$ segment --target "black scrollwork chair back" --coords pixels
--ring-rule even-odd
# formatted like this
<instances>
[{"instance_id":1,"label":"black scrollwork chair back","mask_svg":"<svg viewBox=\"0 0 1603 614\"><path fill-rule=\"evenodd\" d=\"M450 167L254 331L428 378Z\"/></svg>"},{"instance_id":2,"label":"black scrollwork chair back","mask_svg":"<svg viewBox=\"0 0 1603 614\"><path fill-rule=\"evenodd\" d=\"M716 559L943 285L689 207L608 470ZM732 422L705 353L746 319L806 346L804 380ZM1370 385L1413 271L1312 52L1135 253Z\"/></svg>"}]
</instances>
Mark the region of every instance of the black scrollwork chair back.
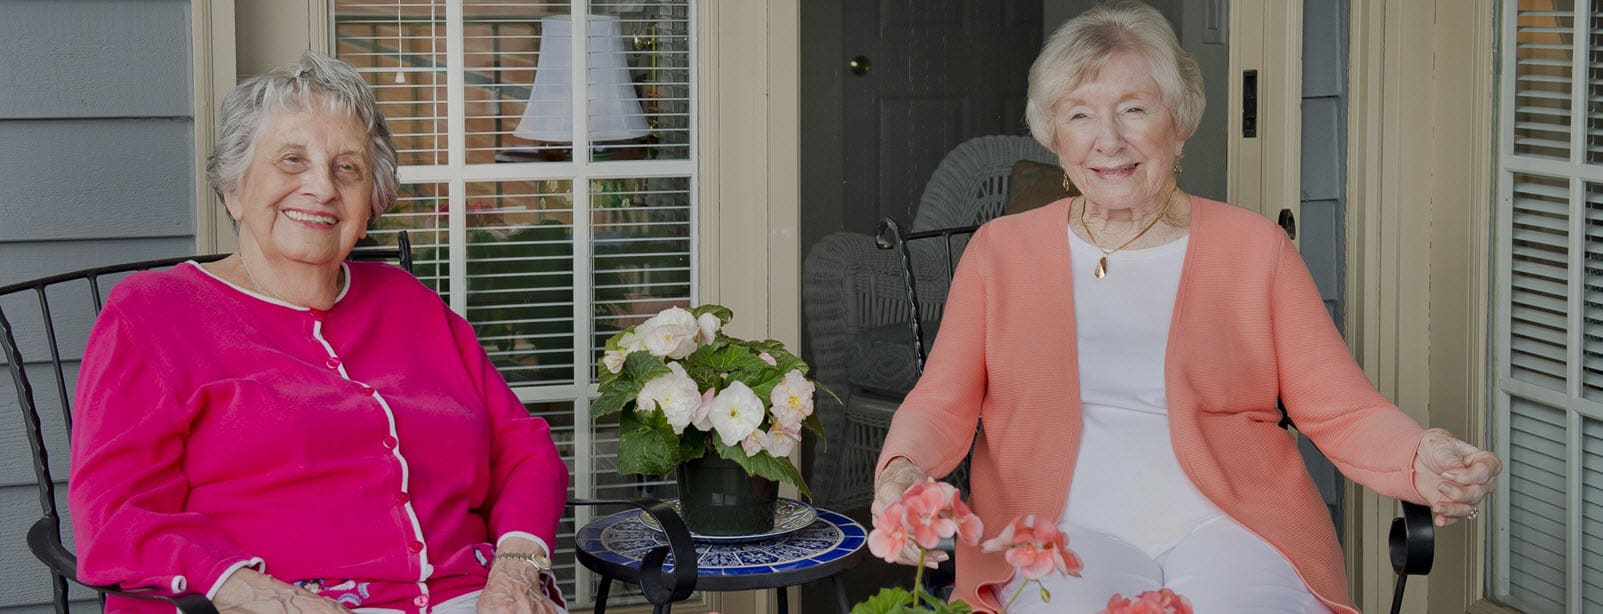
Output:
<instances>
[{"instance_id":1,"label":"black scrollwork chair back","mask_svg":"<svg viewBox=\"0 0 1603 614\"><path fill-rule=\"evenodd\" d=\"M64 541L62 510L58 504L57 475L65 475L66 444L72 423L70 400L75 367L87 338L88 327L101 310L105 295L118 280L132 272L172 267L186 261L211 262L227 257L227 253L130 262L76 271L0 287L0 345L25 425L42 516L26 530L27 548L48 568L55 612L66 614L75 596L69 593L69 581L94 590L103 610L105 594L167 601L186 614L216 614L216 607L201 593L186 593L175 597L146 590L82 584L76 577L76 557ZM646 510L668 531L670 544L647 554L640 586L648 601L660 605L688 598L695 588L696 572L694 549L687 528L667 504L648 500L570 500L569 505L630 505ZM357 247L349 259L395 262L408 271L413 272L410 238L404 231L396 234L396 246ZM686 562L665 573L663 564L671 552L674 560ZM19 534L8 529L4 536Z\"/></svg>"},{"instance_id":2,"label":"black scrollwork chair back","mask_svg":"<svg viewBox=\"0 0 1603 614\"><path fill-rule=\"evenodd\" d=\"M917 373L921 376L927 354L924 330L927 325L919 299L918 279L928 279L915 270L915 261L920 264L944 263L944 280L948 281L955 272L955 266L967 241L980 227L976 225L906 233L894 218L886 217L878 226L875 239L878 248L895 250L902 268L901 275L907 298L909 335L914 351ZM1402 502L1403 516L1393 519L1389 534L1389 557L1396 576L1391 614L1399 613L1407 575L1428 575L1433 562L1434 544L1434 530L1430 508L1408 502ZM957 481L966 478L966 460L950 479ZM935 582L949 581L949 563L944 566ZM1295 428L1282 405L1282 427ZM944 301L944 293L938 297L924 296L926 303L935 300ZM933 247L933 251L910 247L916 241L921 242L920 248Z\"/></svg>"}]
</instances>

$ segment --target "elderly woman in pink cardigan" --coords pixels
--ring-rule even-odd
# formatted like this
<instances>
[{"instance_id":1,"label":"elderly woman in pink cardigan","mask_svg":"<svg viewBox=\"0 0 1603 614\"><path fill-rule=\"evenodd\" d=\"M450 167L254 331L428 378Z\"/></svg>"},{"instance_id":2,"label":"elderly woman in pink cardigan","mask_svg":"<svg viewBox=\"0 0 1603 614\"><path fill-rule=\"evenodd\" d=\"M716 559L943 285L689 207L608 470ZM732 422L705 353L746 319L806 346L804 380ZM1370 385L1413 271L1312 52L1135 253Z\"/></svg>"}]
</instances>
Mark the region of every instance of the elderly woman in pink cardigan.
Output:
<instances>
[{"instance_id":1,"label":"elderly woman in pink cardigan","mask_svg":"<svg viewBox=\"0 0 1603 614\"><path fill-rule=\"evenodd\" d=\"M370 221L397 201L396 153L387 125L362 77L348 64L310 52L295 64L246 80L223 101L221 138L207 174L238 227L239 251L224 260L132 275L116 286L92 332L77 383L69 493L82 581L207 594L223 612L343 612L348 608L397 612L565 613L550 573L549 553L564 505L568 474L543 420L531 417L491 363L467 323L407 272L385 264L344 262ZM172 611L159 602L110 597L109 611Z\"/></svg>"},{"instance_id":2,"label":"elderly woman in pink cardigan","mask_svg":"<svg viewBox=\"0 0 1603 614\"><path fill-rule=\"evenodd\" d=\"M1055 151L1080 196L986 224L974 235L954 276L943 327L924 375L897 412L879 462L875 514L927 475L947 475L972 449L972 505L988 527L1000 527L1023 513L1055 520L1084 564L1083 577L1048 579L1052 603L1042 603L1039 591L1024 591L1008 612L1095 612L1116 592L1127 596L1166 587L1188 597L1199 613L1353 612L1334 529L1290 435L1277 426L1279 398L1292 419L1348 477L1389 497L1429 504L1439 526L1475 516L1478 502L1494 488L1501 461L1438 429L1424 430L1375 391L1349 354L1293 244L1277 226L1247 210L1182 193L1176 184L1184 142L1197 127L1204 100L1197 64L1180 47L1166 20L1149 6L1130 3L1096 8L1065 24L1050 38L1031 70L1027 114L1034 137ZM959 544L956 595L983 611L996 611L1022 582L1000 555Z\"/></svg>"}]
</instances>

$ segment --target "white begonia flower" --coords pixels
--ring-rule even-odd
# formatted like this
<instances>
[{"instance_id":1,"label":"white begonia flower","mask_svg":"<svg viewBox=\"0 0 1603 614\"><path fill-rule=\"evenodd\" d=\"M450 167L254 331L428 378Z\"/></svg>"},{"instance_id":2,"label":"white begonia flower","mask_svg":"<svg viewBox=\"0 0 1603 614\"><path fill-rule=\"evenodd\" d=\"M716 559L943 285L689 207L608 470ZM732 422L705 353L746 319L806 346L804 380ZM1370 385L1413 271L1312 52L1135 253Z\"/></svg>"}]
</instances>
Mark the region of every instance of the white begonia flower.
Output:
<instances>
[{"instance_id":1,"label":"white begonia flower","mask_svg":"<svg viewBox=\"0 0 1603 614\"><path fill-rule=\"evenodd\" d=\"M673 359L682 359L696 351L699 328L695 317L687 310L677 307L669 307L636 327L636 332L642 338L645 349L653 355Z\"/></svg>"},{"instance_id":2,"label":"white begonia flower","mask_svg":"<svg viewBox=\"0 0 1603 614\"><path fill-rule=\"evenodd\" d=\"M626 332L620 336L617 345L625 354L645 349L643 341L639 334L635 332Z\"/></svg>"},{"instance_id":3,"label":"white begonia flower","mask_svg":"<svg viewBox=\"0 0 1603 614\"><path fill-rule=\"evenodd\" d=\"M780 424L774 424L766 434L763 448L774 456L780 458L786 457L790 455L801 438L799 430L786 427Z\"/></svg>"},{"instance_id":4,"label":"white begonia flower","mask_svg":"<svg viewBox=\"0 0 1603 614\"><path fill-rule=\"evenodd\" d=\"M763 352L759 354L758 358L770 366L777 366L777 361L772 355L767 352Z\"/></svg>"},{"instance_id":5,"label":"white begonia flower","mask_svg":"<svg viewBox=\"0 0 1603 614\"><path fill-rule=\"evenodd\" d=\"M716 389L710 388L702 393L700 404L693 412L692 421L692 425L697 429L703 431L712 431L713 427L710 418L712 405L716 395Z\"/></svg>"},{"instance_id":6,"label":"white begonia flower","mask_svg":"<svg viewBox=\"0 0 1603 614\"><path fill-rule=\"evenodd\" d=\"M617 344L618 350L605 350L602 362L609 372L616 374L620 372L629 354L635 351L643 350L644 348L639 336L633 332L626 332L619 337Z\"/></svg>"},{"instance_id":7,"label":"white begonia flower","mask_svg":"<svg viewBox=\"0 0 1603 614\"><path fill-rule=\"evenodd\" d=\"M769 446L768 437L768 433L760 429L755 429L741 441L741 447L747 457L751 457L765 450Z\"/></svg>"},{"instance_id":8,"label":"white begonia flower","mask_svg":"<svg viewBox=\"0 0 1603 614\"><path fill-rule=\"evenodd\" d=\"M604 354L602 361L605 368L610 372L615 374L620 372L627 358L628 352L621 350L607 350Z\"/></svg>"},{"instance_id":9,"label":"white begonia flower","mask_svg":"<svg viewBox=\"0 0 1603 614\"><path fill-rule=\"evenodd\" d=\"M805 419L813 413L815 385L804 377L800 370L791 370L785 375L783 380L772 389L770 396L773 416L777 422L792 430L798 430Z\"/></svg>"},{"instance_id":10,"label":"white begonia flower","mask_svg":"<svg viewBox=\"0 0 1603 614\"><path fill-rule=\"evenodd\" d=\"M705 313L697 318L697 322L700 334L700 341L703 345L712 343L721 327L722 323L718 317L710 313Z\"/></svg>"},{"instance_id":11,"label":"white begonia flower","mask_svg":"<svg viewBox=\"0 0 1603 614\"><path fill-rule=\"evenodd\" d=\"M637 409L644 411L661 410L676 434L681 434L686 426L690 424L694 413L701 400L696 384L678 363L669 363L670 373L659 376L647 382L642 388L637 398Z\"/></svg>"},{"instance_id":12,"label":"white begonia flower","mask_svg":"<svg viewBox=\"0 0 1603 614\"><path fill-rule=\"evenodd\" d=\"M735 446L757 429L763 420L765 411L760 399L756 395L746 384L737 380L716 395L709 409L709 420L726 446Z\"/></svg>"}]
</instances>

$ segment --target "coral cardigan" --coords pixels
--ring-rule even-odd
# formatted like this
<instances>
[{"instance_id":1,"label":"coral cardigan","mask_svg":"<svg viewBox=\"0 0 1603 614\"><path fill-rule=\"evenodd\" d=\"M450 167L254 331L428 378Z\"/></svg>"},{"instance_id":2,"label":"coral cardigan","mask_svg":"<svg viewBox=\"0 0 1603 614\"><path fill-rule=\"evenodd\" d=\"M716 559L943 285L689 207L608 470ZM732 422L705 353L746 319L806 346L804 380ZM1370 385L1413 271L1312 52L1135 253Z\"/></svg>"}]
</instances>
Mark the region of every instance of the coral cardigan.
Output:
<instances>
[{"instance_id":1,"label":"coral cardigan","mask_svg":"<svg viewBox=\"0 0 1603 614\"><path fill-rule=\"evenodd\" d=\"M532 536L554 545L569 477L544 420L531 416L499 374L467 323L407 271L381 263L349 263L346 290L327 312L288 305L232 286L189 263L166 271L135 273L116 285L90 336L77 384L68 493L82 581L212 593L225 575L246 564L351 607L381 607L424 613L431 605L483 587L497 540L508 535ZM108 612L172 612L161 602L110 597Z\"/></svg>"},{"instance_id":2,"label":"coral cardigan","mask_svg":"<svg viewBox=\"0 0 1603 614\"><path fill-rule=\"evenodd\" d=\"M1330 519L1289 433L1278 427L1277 397L1283 401L1292 419L1347 477L1386 496L1422 502L1412 483L1412 464L1423 429L1372 388L1335 329L1304 263L1281 229L1251 211L1192 196L1190 238L1173 313L1164 369L1173 448L1187 475L1211 501L1285 555L1316 595L1337 612L1359 612L1348 600L1341 554ZM1060 519L1074 470L1081 429L1075 314L1071 275L1090 272L1090 263L1071 263L1067 240L1068 199L1046 207L994 220L975 233L954 275L943 325L924 374L895 415L877 469L902 456L936 476L949 474L974 444L971 468L971 501L991 534L1022 513ZM1013 572L1002 556L959 544L956 595L982 612L1000 609L995 592ZM974 437L978 419L985 427Z\"/></svg>"}]
</instances>

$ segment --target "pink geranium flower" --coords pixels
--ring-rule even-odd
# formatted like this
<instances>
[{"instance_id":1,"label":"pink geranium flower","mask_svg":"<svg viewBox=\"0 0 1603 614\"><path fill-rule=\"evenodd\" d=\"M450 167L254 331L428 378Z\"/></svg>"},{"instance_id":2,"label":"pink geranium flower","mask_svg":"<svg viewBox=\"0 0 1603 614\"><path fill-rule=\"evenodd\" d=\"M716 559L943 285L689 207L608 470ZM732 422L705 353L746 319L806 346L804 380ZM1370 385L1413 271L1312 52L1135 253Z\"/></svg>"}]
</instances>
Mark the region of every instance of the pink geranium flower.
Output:
<instances>
[{"instance_id":1,"label":"pink geranium flower","mask_svg":"<svg viewBox=\"0 0 1603 614\"><path fill-rule=\"evenodd\" d=\"M1167 588L1143 593L1132 600L1116 594L1111 597L1105 610L1098 614L1193 614L1192 606L1187 599Z\"/></svg>"},{"instance_id":2,"label":"pink geranium flower","mask_svg":"<svg viewBox=\"0 0 1603 614\"><path fill-rule=\"evenodd\" d=\"M950 485L927 478L925 482L914 485L905 492L900 502L907 508L904 524L916 542L925 549L931 549L938 546L941 539L955 535L958 529L958 524L950 513L950 502L954 497L941 487L956 489Z\"/></svg>"},{"instance_id":3,"label":"pink geranium flower","mask_svg":"<svg viewBox=\"0 0 1603 614\"><path fill-rule=\"evenodd\" d=\"M874 528L868 536L868 545L872 554L890 563L895 563L908 542L908 535L904 521L905 507L900 501L887 507L874 517L873 522Z\"/></svg>"},{"instance_id":4,"label":"pink geranium flower","mask_svg":"<svg viewBox=\"0 0 1603 614\"><path fill-rule=\"evenodd\" d=\"M996 537L984 543L983 548L985 552L1004 552L1005 559L1028 580L1037 580L1054 571L1078 577L1084 565L1075 553L1067 548L1067 537L1052 523L1038 521L1034 514L1017 517Z\"/></svg>"}]
</instances>

